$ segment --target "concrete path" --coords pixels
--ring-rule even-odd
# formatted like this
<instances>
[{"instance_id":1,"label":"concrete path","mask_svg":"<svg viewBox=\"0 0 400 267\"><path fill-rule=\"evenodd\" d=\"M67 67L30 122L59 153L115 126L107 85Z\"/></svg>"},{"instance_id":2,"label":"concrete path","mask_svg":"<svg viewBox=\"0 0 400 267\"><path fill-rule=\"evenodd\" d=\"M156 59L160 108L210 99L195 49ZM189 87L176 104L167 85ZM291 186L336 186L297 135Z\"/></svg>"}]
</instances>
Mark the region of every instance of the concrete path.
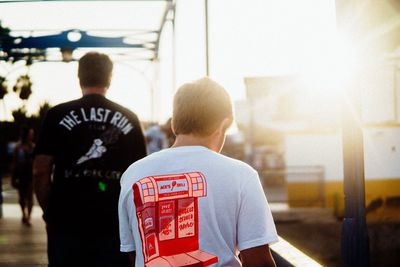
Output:
<instances>
[{"instance_id":1,"label":"concrete path","mask_svg":"<svg viewBox=\"0 0 400 267\"><path fill-rule=\"evenodd\" d=\"M45 225L41 217L42 213L40 207L37 205L34 206L32 216L31 227L24 226L21 221L21 211L17 203L18 199L16 190L10 186L9 177L3 180L3 194L5 204L2 205L3 209L3 216L0 220L0 267L47 267L47 240L46 236ZM290 253L290 262L295 266L302 266L305 260L307 260L307 266L318 266L317 262L311 262L306 255L296 249L289 243L283 239L272 247L279 254L288 256ZM309 215L306 209L299 213L293 213L286 204L271 204L271 209L278 222L280 221L285 223L294 221L304 220L304 217L309 218Z\"/></svg>"},{"instance_id":2,"label":"concrete path","mask_svg":"<svg viewBox=\"0 0 400 267\"><path fill-rule=\"evenodd\" d=\"M47 246L45 226L41 218L41 212L39 207L35 206L33 210L32 226L30 228L21 223L21 212L18 204L3 204L3 217L0 221L0 267L42 267L47 266Z\"/></svg>"},{"instance_id":3,"label":"concrete path","mask_svg":"<svg viewBox=\"0 0 400 267\"><path fill-rule=\"evenodd\" d=\"M310 263L303 264L304 256L296 257L301 254L290 246L292 245L325 266L340 266L341 221L334 218L332 210L313 208L290 208L285 204L271 203L271 208L279 235L284 238L282 242L273 245L274 249L299 264L293 262L293 266L311 266ZM27 227L21 223L21 212L17 203L17 195L14 189L6 182L3 187L6 204L3 204L3 217L0 221L0 267L41 267L47 266L47 247L45 227L41 217L42 213L38 206L34 207L31 227ZM377 222L369 224L369 230L371 253L371 266L398 267L400 260L400 222Z\"/></svg>"},{"instance_id":4,"label":"concrete path","mask_svg":"<svg viewBox=\"0 0 400 267\"><path fill-rule=\"evenodd\" d=\"M42 267L47 266L46 243L46 237L45 226L41 218L41 209L37 206L33 207L32 226L28 227L21 223L21 213L18 204L3 204L3 217L0 221L0 267ZM295 266L320 266L290 244L281 237L281 241L271 247L278 253L285 256L286 259ZM273 210L276 210L277 213L287 213L287 207L284 205L271 205ZM286 219L284 215L280 215L281 219Z\"/></svg>"}]
</instances>

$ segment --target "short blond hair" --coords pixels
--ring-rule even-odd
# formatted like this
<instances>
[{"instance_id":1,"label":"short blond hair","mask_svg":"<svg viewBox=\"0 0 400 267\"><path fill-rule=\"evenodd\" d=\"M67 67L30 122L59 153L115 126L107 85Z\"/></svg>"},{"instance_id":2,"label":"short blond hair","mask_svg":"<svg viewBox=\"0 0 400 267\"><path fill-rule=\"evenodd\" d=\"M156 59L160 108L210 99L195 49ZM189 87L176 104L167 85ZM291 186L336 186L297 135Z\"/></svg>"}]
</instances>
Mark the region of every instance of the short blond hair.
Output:
<instances>
[{"instance_id":1,"label":"short blond hair","mask_svg":"<svg viewBox=\"0 0 400 267\"><path fill-rule=\"evenodd\" d=\"M232 105L230 97L226 90L220 85L214 81L208 78L202 78L202 79L182 85L178 90L174 97L172 122L175 134L193 134L199 136L207 136L213 133L218 127L221 122L226 118L233 118Z\"/></svg>"}]
</instances>

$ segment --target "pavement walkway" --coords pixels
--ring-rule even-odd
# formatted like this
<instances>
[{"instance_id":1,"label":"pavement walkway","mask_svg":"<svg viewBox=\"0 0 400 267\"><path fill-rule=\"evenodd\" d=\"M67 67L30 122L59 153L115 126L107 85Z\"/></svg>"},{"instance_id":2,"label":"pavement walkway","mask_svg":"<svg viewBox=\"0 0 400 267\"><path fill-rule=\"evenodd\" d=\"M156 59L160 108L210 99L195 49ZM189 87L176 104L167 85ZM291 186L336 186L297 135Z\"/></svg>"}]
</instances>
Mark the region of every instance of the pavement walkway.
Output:
<instances>
[{"instance_id":1,"label":"pavement walkway","mask_svg":"<svg viewBox=\"0 0 400 267\"><path fill-rule=\"evenodd\" d=\"M37 206L34 207L32 217L32 225L30 228L21 223L21 212L18 204L3 204L3 217L0 221L0 267L42 267L47 266L47 244L45 226L41 218L41 209Z\"/></svg>"},{"instance_id":2,"label":"pavement walkway","mask_svg":"<svg viewBox=\"0 0 400 267\"><path fill-rule=\"evenodd\" d=\"M285 204L271 203L271 207L278 232L283 237L281 241L271 246L278 254L283 255L295 266L318 266L318 262L325 266L340 266L341 221L337 220L330 209L314 208L290 208ZM45 226L41 218L42 212L38 206L34 206L31 228L23 225L21 221L21 212L17 203L17 195L14 189L10 187L8 183L4 183L3 192L5 203L3 207L3 217L0 221L0 267L42 267L47 266L47 247ZM400 260L400 243L399 239L400 233L400 222L377 222L369 224L369 231L371 254L370 252L371 266L397 267ZM306 254L317 261L312 263ZM304 260L309 261L304 264Z\"/></svg>"},{"instance_id":3,"label":"pavement walkway","mask_svg":"<svg viewBox=\"0 0 400 267\"><path fill-rule=\"evenodd\" d=\"M18 204L18 199L16 190L10 186L9 176L3 179L3 195L4 199L3 210L3 216L0 220L0 267L42 267L47 266L47 240L46 236L45 225L41 217L42 213L40 207L35 203L32 214L31 227L24 226L21 221L21 211ZM290 251L290 261L298 266L295 262L301 262L308 259L302 252L297 250L289 243L282 239L282 242L278 242L275 246L276 252L286 254ZM286 204L271 204L272 213L277 213L279 220L290 221L299 217L290 213ZM318 266L318 264L310 263L306 265Z\"/></svg>"},{"instance_id":4,"label":"pavement walkway","mask_svg":"<svg viewBox=\"0 0 400 267\"><path fill-rule=\"evenodd\" d=\"M21 212L18 204L3 204L3 217L0 221L0 267L43 267L47 266L46 244L46 237L45 226L41 217L41 211L38 206L34 206L32 217L32 226L29 227L21 223ZM302 252L294 247L281 237L280 241L271 247L279 254L284 255L287 260L295 266L320 266L319 264L308 257ZM273 205L272 203L271 208L277 213L280 220L289 220L284 214L288 213L286 205ZM291 219L296 218L296 216L290 215Z\"/></svg>"}]
</instances>

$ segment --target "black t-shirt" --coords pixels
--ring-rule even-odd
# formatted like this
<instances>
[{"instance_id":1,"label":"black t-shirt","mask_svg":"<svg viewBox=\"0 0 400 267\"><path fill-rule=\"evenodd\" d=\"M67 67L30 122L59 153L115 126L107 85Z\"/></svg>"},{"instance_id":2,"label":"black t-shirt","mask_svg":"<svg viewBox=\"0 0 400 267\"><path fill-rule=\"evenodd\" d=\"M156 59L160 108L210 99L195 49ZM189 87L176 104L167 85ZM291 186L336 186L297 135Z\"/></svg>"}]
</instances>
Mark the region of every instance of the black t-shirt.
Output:
<instances>
[{"instance_id":1,"label":"black t-shirt","mask_svg":"<svg viewBox=\"0 0 400 267\"><path fill-rule=\"evenodd\" d=\"M35 151L36 155L41 154L54 156L54 166L48 210L46 215L49 229L65 233L78 234L89 237L113 236L117 241L118 237L118 201L120 189L120 178L122 174L129 165L146 155L146 147L142 131L137 116L130 111L98 94L91 94L76 100L61 104L48 111L44 121Z\"/></svg>"}]
</instances>

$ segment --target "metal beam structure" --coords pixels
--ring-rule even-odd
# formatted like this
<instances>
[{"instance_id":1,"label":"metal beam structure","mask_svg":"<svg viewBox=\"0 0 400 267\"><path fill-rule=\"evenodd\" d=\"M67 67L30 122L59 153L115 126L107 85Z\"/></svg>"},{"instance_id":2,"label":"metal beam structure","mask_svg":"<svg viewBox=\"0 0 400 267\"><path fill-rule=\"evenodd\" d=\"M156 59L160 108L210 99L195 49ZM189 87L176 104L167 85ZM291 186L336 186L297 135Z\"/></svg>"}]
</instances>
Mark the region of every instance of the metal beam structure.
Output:
<instances>
[{"instance_id":1,"label":"metal beam structure","mask_svg":"<svg viewBox=\"0 0 400 267\"><path fill-rule=\"evenodd\" d=\"M72 51L76 50L93 48L106 49L114 49L106 53L124 59L118 61L120 63L139 60L153 62L153 66L157 65L162 32L167 21L171 20L174 25L176 0L117 0L113 1L107 0L72 0L68 1L54 0L28 0L4 1L0 0L0 11L2 5L38 2L38 3L61 2L65 3L92 2L107 3L122 2L126 3L131 2L144 3L138 7L146 7L146 3L160 2L160 4L154 4L150 5L150 10L154 6L157 12L152 13L146 18L150 18L151 26L146 27L146 21L135 20L142 26L135 28L135 25L128 25L129 28L113 29L104 28L95 29L91 26L81 29L76 29L76 27L64 28L64 26L47 29L38 29L43 27L28 29L9 29L11 33L7 33L8 29L3 32L6 35L0 36L0 62L6 62L12 64L17 61L25 61L26 66L36 62L56 62L61 60L66 61L77 60L77 58L72 58ZM151 120L155 121L154 106L154 85L144 72L136 70L150 86L152 107ZM61 57L58 57L57 49L59 49ZM174 63L173 75L175 75L175 62ZM175 51L172 51L174 59L175 60ZM154 19L161 21L159 22L154 23Z\"/></svg>"},{"instance_id":2,"label":"metal beam structure","mask_svg":"<svg viewBox=\"0 0 400 267\"><path fill-rule=\"evenodd\" d=\"M82 1L89 2L111 2L109 1L116 2L161 2L172 1L170 0L0 0L0 4L3 3L15 3L34 2L78 2L84 2Z\"/></svg>"},{"instance_id":3,"label":"metal beam structure","mask_svg":"<svg viewBox=\"0 0 400 267\"><path fill-rule=\"evenodd\" d=\"M175 4L173 0L118 0L114 1L104 0L89 0L89 2L165 2L166 4L161 20L160 26L156 29L132 29L128 30L122 29L109 30L101 29L86 30L72 29L64 29L58 34L54 34L35 37L35 33L39 31L42 35L46 31L54 33L54 29L41 30L41 29L27 30L31 33L31 37L14 36L5 41L0 42L0 60L12 60L13 62L23 59L25 60L46 61L46 50L50 48L58 48L61 50L66 49L73 50L83 48L122 48L136 55L133 59L154 61L158 59L158 54L161 32L172 11L172 16L174 16ZM1 0L0 4L38 2L82 2L82 0L71 0L67 1L53 0L12 0L8 1ZM89 31L104 32L116 32L120 31L126 33L130 34L117 37L95 36L91 35ZM149 37L140 39L135 37L135 35L154 34L156 37ZM71 40L70 35L74 34L78 36L77 40ZM134 40L134 42L129 43L124 40L129 38ZM145 52L144 56L136 56L139 52ZM10 29L14 34L23 30L14 31ZM125 55L129 55L125 50Z\"/></svg>"},{"instance_id":4,"label":"metal beam structure","mask_svg":"<svg viewBox=\"0 0 400 267\"><path fill-rule=\"evenodd\" d=\"M164 11L163 17L159 29L158 33L158 37L155 43L155 59L158 59L159 49L161 34L163 28L165 24L168 19L168 16L170 12L174 12L175 8L175 6L173 2L172 1L168 1L166 9Z\"/></svg>"},{"instance_id":5,"label":"metal beam structure","mask_svg":"<svg viewBox=\"0 0 400 267\"><path fill-rule=\"evenodd\" d=\"M205 25L205 54L206 72L206 76L210 76L209 56L209 21L208 23L209 17L209 9L208 0L204 0L204 7Z\"/></svg>"}]
</instances>

